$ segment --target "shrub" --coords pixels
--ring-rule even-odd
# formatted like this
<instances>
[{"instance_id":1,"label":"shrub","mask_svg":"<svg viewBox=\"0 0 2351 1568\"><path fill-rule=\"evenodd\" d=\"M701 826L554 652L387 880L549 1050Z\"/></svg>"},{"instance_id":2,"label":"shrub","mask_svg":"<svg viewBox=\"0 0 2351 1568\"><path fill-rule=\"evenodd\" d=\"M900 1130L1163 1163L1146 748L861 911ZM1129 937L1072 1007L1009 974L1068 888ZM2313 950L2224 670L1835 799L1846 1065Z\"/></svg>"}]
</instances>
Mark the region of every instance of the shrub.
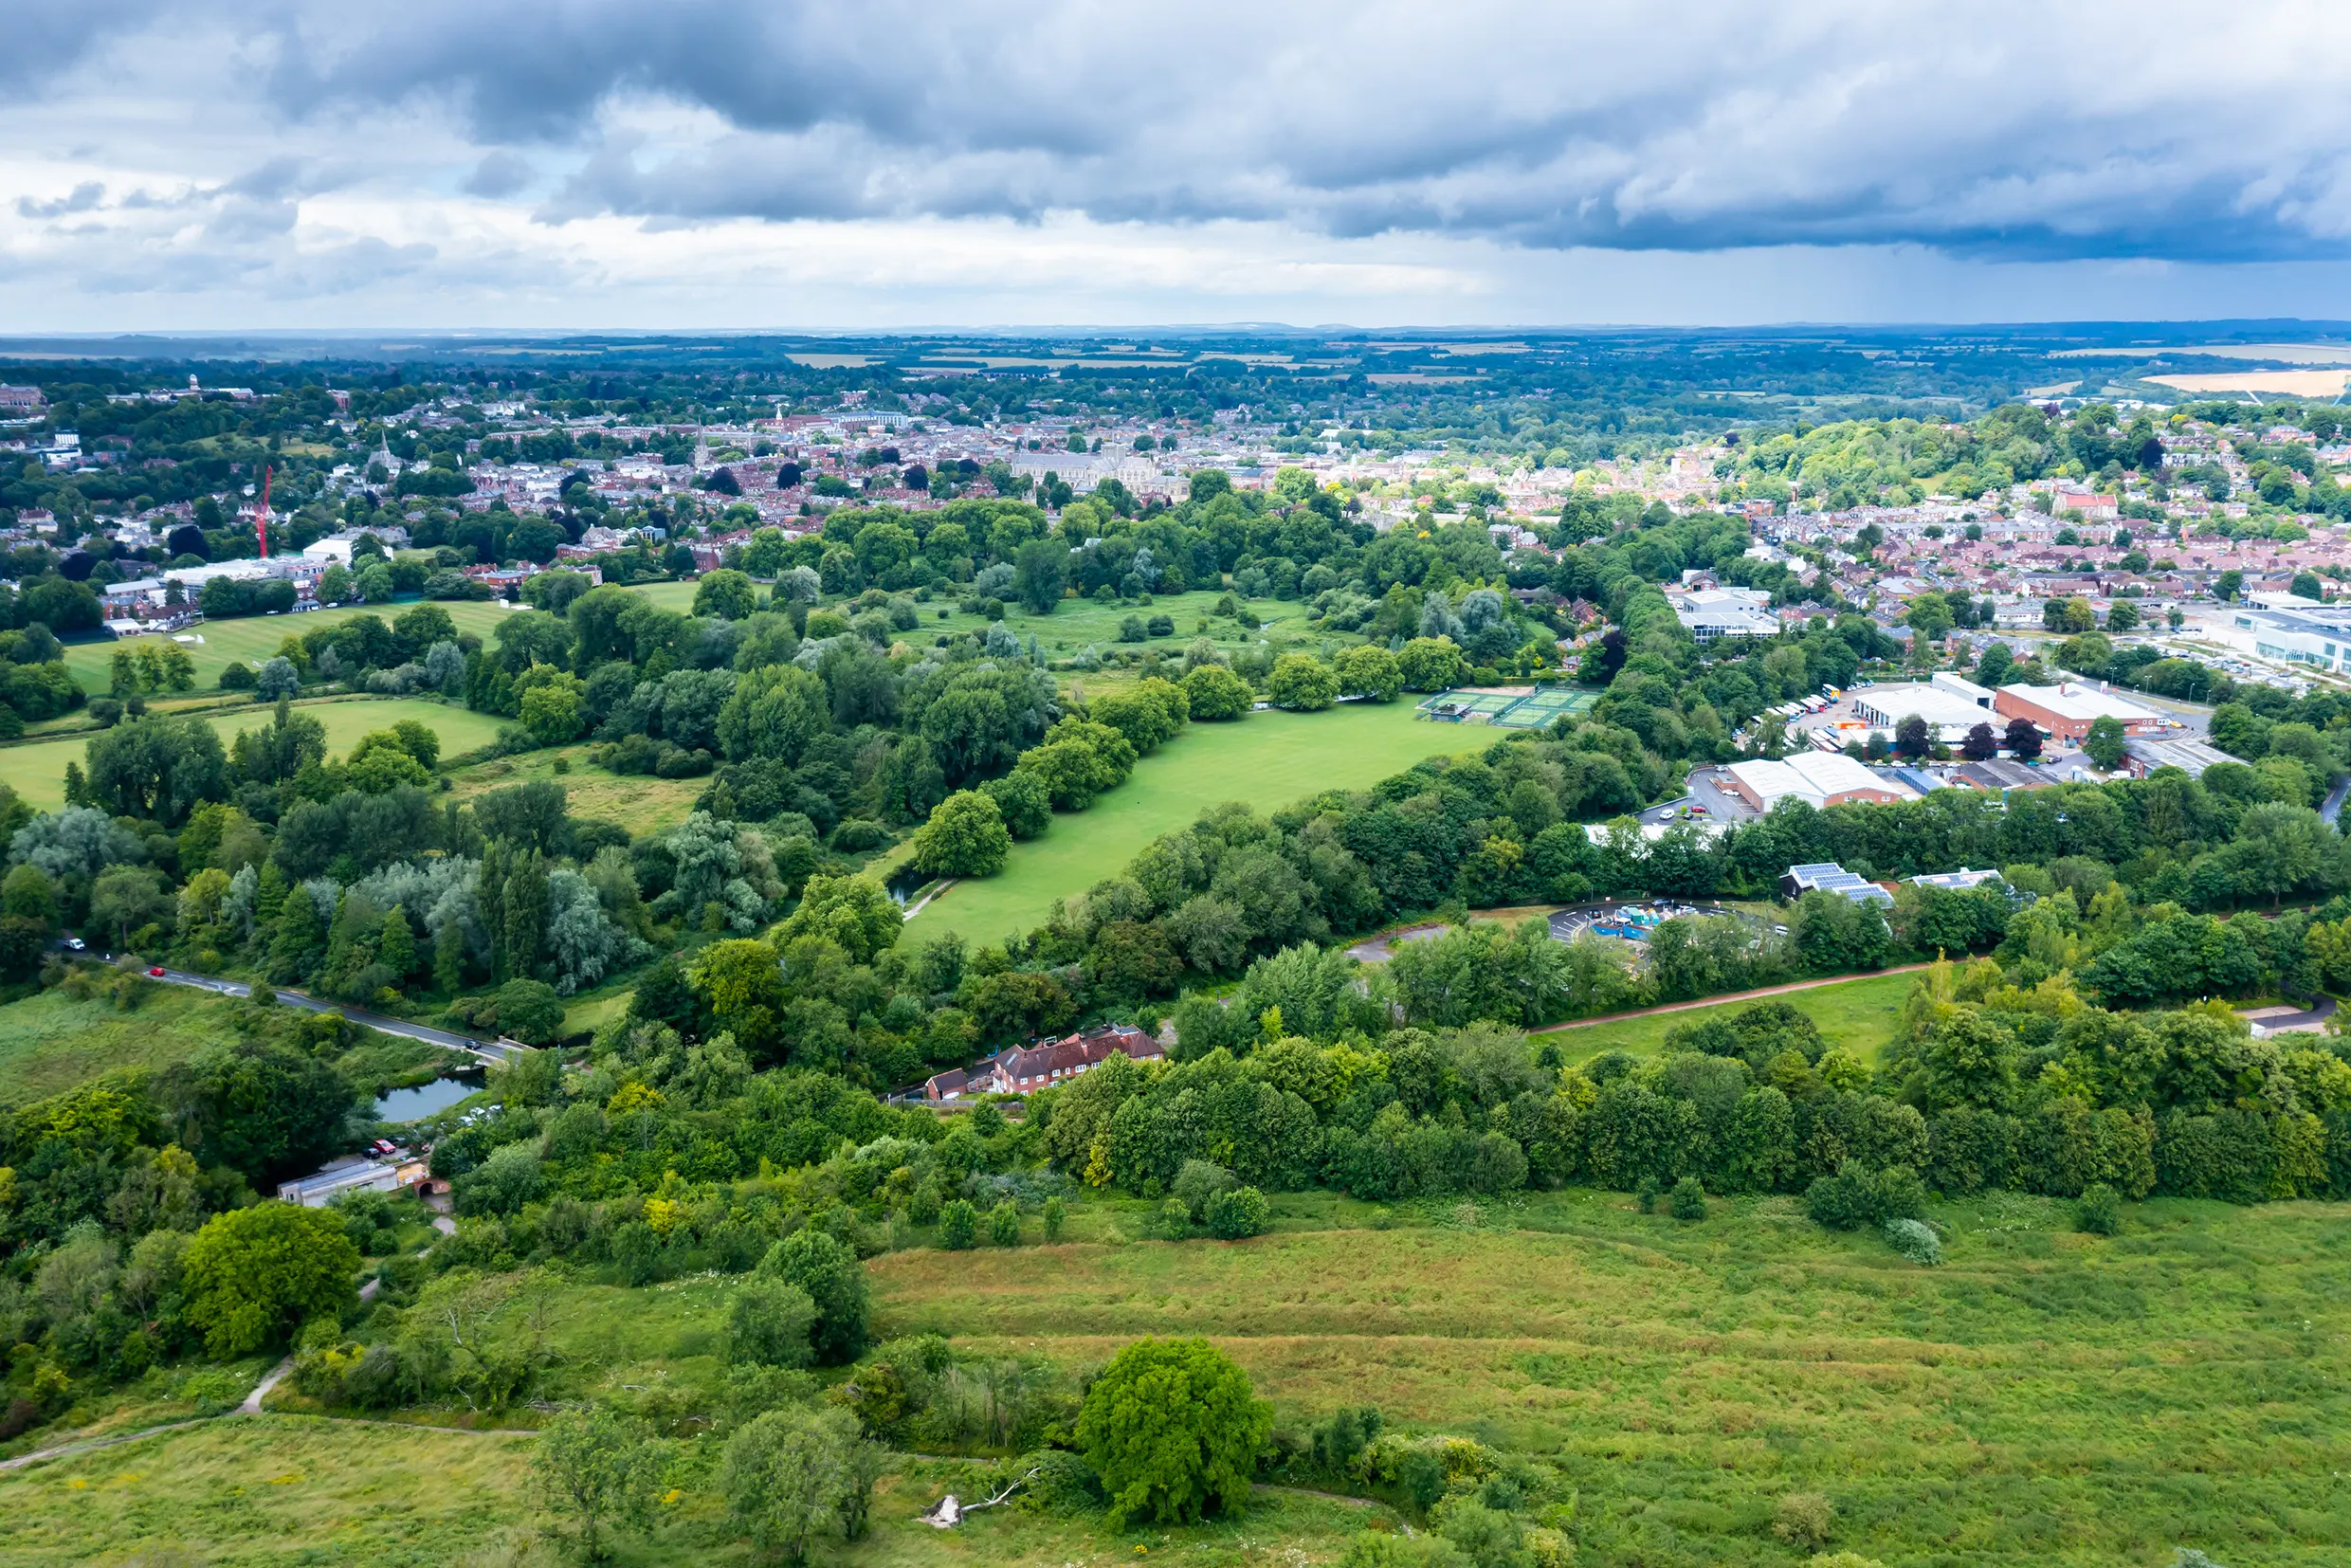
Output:
<instances>
[{"instance_id":1,"label":"shrub","mask_svg":"<svg viewBox=\"0 0 2351 1568\"><path fill-rule=\"evenodd\" d=\"M1181 1198L1170 1197L1163 1202L1158 1217L1161 1231L1169 1240L1179 1240L1189 1236L1193 1223L1190 1212Z\"/></svg>"},{"instance_id":2,"label":"shrub","mask_svg":"<svg viewBox=\"0 0 2351 1568\"><path fill-rule=\"evenodd\" d=\"M1103 1504L1100 1480L1081 1457L1065 1449L1035 1449L1005 1464L990 1489L991 1493L1011 1481L1026 1478L1015 1505L1031 1512L1086 1513L1097 1510Z\"/></svg>"},{"instance_id":3,"label":"shrub","mask_svg":"<svg viewBox=\"0 0 2351 1568\"><path fill-rule=\"evenodd\" d=\"M2110 1237L2118 1232L2121 1221L2120 1197L2112 1187L2104 1183L2093 1183L2086 1188L2076 1205L2074 1216L2076 1229L2082 1232Z\"/></svg>"},{"instance_id":4,"label":"shrub","mask_svg":"<svg viewBox=\"0 0 2351 1568\"><path fill-rule=\"evenodd\" d=\"M1044 1239L1049 1245L1059 1241L1066 1220L1066 1208L1062 1199L1058 1195L1047 1199L1043 1205L1042 1217Z\"/></svg>"},{"instance_id":5,"label":"shrub","mask_svg":"<svg viewBox=\"0 0 2351 1568\"><path fill-rule=\"evenodd\" d=\"M1935 1267L1942 1261L1940 1241L1934 1230L1920 1219L1897 1218L1886 1222L1884 1229L1888 1243L1899 1252L1923 1267Z\"/></svg>"},{"instance_id":6,"label":"shrub","mask_svg":"<svg viewBox=\"0 0 2351 1568\"><path fill-rule=\"evenodd\" d=\"M258 685L258 677L251 667L239 661L230 661L221 672L217 683L222 690L252 690Z\"/></svg>"},{"instance_id":7,"label":"shrub","mask_svg":"<svg viewBox=\"0 0 2351 1568\"><path fill-rule=\"evenodd\" d=\"M1649 1213L1654 1212L1662 1192L1659 1180L1653 1176L1644 1176L1638 1187L1636 1194L1640 1212Z\"/></svg>"},{"instance_id":8,"label":"shrub","mask_svg":"<svg viewBox=\"0 0 2351 1568\"><path fill-rule=\"evenodd\" d=\"M775 1279L754 1276L738 1288L731 1304L728 1329L728 1357L739 1364L793 1368L805 1366L812 1356L810 1339L816 1316L815 1303L800 1287Z\"/></svg>"},{"instance_id":9,"label":"shrub","mask_svg":"<svg viewBox=\"0 0 2351 1568\"><path fill-rule=\"evenodd\" d=\"M1815 1550L1829 1540L1833 1524L1834 1509L1829 1499L1818 1493L1799 1492L1781 1496L1775 1511L1774 1531L1780 1539L1800 1550Z\"/></svg>"},{"instance_id":10,"label":"shrub","mask_svg":"<svg viewBox=\"0 0 2351 1568\"><path fill-rule=\"evenodd\" d=\"M1221 1165L1199 1159L1185 1159L1172 1187L1173 1195L1184 1204L1189 1223L1198 1224L1205 1220L1210 1203L1214 1197L1232 1189L1237 1183L1231 1172Z\"/></svg>"},{"instance_id":11,"label":"shrub","mask_svg":"<svg viewBox=\"0 0 2351 1568\"><path fill-rule=\"evenodd\" d=\"M1834 1176L1816 1178L1805 1194L1809 1213L1817 1223L1833 1230L1853 1230L1898 1219L1918 1220L1923 1215L1925 1192L1915 1173L1903 1166L1890 1166L1872 1175L1856 1160L1844 1160Z\"/></svg>"},{"instance_id":12,"label":"shrub","mask_svg":"<svg viewBox=\"0 0 2351 1568\"><path fill-rule=\"evenodd\" d=\"M1269 1221L1269 1204L1262 1193L1254 1187L1244 1186L1215 1194L1206 1206L1206 1225L1212 1235L1221 1240L1237 1240L1264 1233Z\"/></svg>"},{"instance_id":13,"label":"shrub","mask_svg":"<svg viewBox=\"0 0 2351 1568\"><path fill-rule=\"evenodd\" d=\"M1693 1221L1705 1219L1707 1211L1704 1187L1697 1177L1686 1175L1675 1184L1670 1196L1670 1212L1677 1220Z\"/></svg>"},{"instance_id":14,"label":"shrub","mask_svg":"<svg viewBox=\"0 0 2351 1568\"><path fill-rule=\"evenodd\" d=\"M1005 1199L996 1204L991 1212L989 1218L990 1240L994 1246L1010 1248L1018 1246L1020 1241L1020 1217L1017 1206L1011 1199Z\"/></svg>"},{"instance_id":15,"label":"shrub","mask_svg":"<svg viewBox=\"0 0 2351 1568\"><path fill-rule=\"evenodd\" d=\"M939 1239L940 1247L952 1250L969 1249L975 1245L978 1231L978 1216L975 1208L968 1200L957 1199L944 1205L940 1211L939 1222Z\"/></svg>"}]
</instances>

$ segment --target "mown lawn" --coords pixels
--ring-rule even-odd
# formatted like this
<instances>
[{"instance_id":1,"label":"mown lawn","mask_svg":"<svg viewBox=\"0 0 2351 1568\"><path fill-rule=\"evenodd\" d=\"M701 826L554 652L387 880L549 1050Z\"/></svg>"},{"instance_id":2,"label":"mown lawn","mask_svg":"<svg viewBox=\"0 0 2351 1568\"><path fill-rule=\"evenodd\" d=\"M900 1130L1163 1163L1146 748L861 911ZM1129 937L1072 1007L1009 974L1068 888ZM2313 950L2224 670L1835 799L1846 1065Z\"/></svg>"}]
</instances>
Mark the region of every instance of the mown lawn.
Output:
<instances>
[{"instance_id":1,"label":"mown lawn","mask_svg":"<svg viewBox=\"0 0 2351 1568\"><path fill-rule=\"evenodd\" d=\"M1262 810L1276 809L1328 788L1364 788L1430 756L1484 748L1496 738L1488 732L1418 721L1408 703L1350 703L1318 714L1262 711L1235 723L1195 723L1138 764L1128 781L1103 795L1084 812L1057 814L1044 837L1015 846L1006 870L992 878L959 884L926 906L910 924L919 941L949 929L973 941L991 942L1042 924L1050 903L1118 873L1152 838L1189 826L1203 811L1223 801L1239 800Z\"/></svg>"},{"instance_id":2,"label":"mown lawn","mask_svg":"<svg viewBox=\"0 0 2351 1568\"><path fill-rule=\"evenodd\" d=\"M1783 1002L1811 1016L1829 1044L1851 1050L1866 1061L1874 1062L1880 1049L1891 1041L1900 1009L1916 976L1906 973L1878 975L1765 997L1670 1012L1654 1012L1634 1017L1587 1025L1570 1025L1543 1034L1569 1062L1579 1062L1613 1049L1643 1056L1662 1050L1668 1030L1716 1016L1727 1017L1763 1002Z\"/></svg>"},{"instance_id":3,"label":"mown lawn","mask_svg":"<svg viewBox=\"0 0 2351 1568\"><path fill-rule=\"evenodd\" d=\"M68 645L64 653L68 670L86 692L100 696L110 691L110 660L116 648L174 640L192 657L199 689L214 688L222 669L232 660L255 668L274 655L286 636L298 636L369 612L389 623L419 601L404 601L379 606L344 606L294 614L243 617L200 622L173 639L159 636L117 641L105 638ZM496 601L436 601L449 615L460 631L474 631L487 641L493 629L514 607Z\"/></svg>"},{"instance_id":4,"label":"mown lawn","mask_svg":"<svg viewBox=\"0 0 2351 1568\"><path fill-rule=\"evenodd\" d=\"M330 752L339 755L369 731L387 729L402 720L418 720L440 735L444 757L470 751L493 740L503 721L453 703L415 698L357 698L301 703L300 709L323 724ZM56 810L64 804L64 772L68 762L85 762L88 732L69 738L0 748L0 782L13 787L22 798L38 810ZM267 709L251 708L207 719L227 744L238 731L261 728L270 720Z\"/></svg>"}]
</instances>

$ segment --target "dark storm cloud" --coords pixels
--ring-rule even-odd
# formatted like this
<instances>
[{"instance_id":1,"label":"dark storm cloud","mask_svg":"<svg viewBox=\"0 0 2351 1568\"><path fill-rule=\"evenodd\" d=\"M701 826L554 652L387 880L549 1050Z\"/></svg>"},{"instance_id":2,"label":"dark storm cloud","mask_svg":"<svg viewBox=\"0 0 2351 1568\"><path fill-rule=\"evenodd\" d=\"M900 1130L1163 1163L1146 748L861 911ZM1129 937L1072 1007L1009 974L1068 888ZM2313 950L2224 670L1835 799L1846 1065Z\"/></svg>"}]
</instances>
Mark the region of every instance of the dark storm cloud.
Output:
<instances>
[{"instance_id":1,"label":"dark storm cloud","mask_svg":"<svg viewBox=\"0 0 2351 1568\"><path fill-rule=\"evenodd\" d=\"M2309 64L2351 44L2351 10L2282 0L2239 9L1981 3L1901 6L1818 0L1763 8L1701 0L1641 6L1483 5L1134 6L979 0L953 7L889 0L565 0L512 8L440 0L359 9L282 2L276 6L21 8L23 31L2 69L74 112L63 73L96 45L134 48L142 31L209 26L266 76L267 100L307 136L387 108L447 116L479 149L462 188L485 199L513 199L556 172L536 212L552 223L613 213L659 222L1084 214L1109 222L1277 221L1343 237L1418 231L1547 247L1705 250L1762 246L1915 244L1982 257L2270 260L2343 255L2351 230L2351 103L2310 81Z\"/></svg>"}]
</instances>

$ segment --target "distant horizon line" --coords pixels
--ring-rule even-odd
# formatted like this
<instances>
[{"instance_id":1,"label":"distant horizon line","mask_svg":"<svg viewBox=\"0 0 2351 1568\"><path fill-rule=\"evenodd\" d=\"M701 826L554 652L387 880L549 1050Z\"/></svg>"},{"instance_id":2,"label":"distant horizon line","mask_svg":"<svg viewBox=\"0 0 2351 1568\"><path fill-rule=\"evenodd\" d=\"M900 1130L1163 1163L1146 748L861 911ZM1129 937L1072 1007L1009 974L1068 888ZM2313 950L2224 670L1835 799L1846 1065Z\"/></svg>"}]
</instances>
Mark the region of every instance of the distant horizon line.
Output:
<instances>
[{"instance_id":1,"label":"distant horizon line","mask_svg":"<svg viewBox=\"0 0 2351 1568\"><path fill-rule=\"evenodd\" d=\"M1551 337L1663 334L1696 336L1838 332L1932 334L2042 332L2062 335L2129 331L2171 337L2203 330L2233 332L2291 330L2351 338L2351 319L2241 316L2155 319L2087 319L1937 321L1795 319L1743 324L1655 322L1413 324L1366 327L1350 323L1294 323L1276 321L1016 324L927 324L894 327L711 326L422 327L394 324L364 327L137 328L0 332L0 352L18 344L238 339L263 341L332 340L396 337L460 342L480 339L554 340L587 337L668 340L701 337L807 339L972 338L1339 335L1370 338Z\"/></svg>"}]
</instances>

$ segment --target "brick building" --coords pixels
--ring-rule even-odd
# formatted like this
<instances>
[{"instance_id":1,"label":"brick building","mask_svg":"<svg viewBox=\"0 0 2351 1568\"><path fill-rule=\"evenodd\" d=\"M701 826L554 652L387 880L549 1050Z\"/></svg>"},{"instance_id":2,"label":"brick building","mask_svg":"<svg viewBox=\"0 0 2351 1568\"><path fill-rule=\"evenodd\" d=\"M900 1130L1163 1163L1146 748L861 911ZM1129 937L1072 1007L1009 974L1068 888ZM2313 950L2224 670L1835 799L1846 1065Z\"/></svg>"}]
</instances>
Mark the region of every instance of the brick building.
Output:
<instances>
[{"instance_id":1,"label":"brick building","mask_svg":"<svg viewBox=\"0 0 2351 1568\"><path fill-rule=\"evenodd\" d=\"M1091 1069L1114 1053L1139 1060L1157 1059L1166 1053L1157 1039L1131 1026L1114 1025L1093 1031L1009 1048L966 1069L953 1069L934 1075L923 1085L926 1099L942 1103L987 1094L1027 1094L1070 1079Z\"/></svg>"}]
</instances>

